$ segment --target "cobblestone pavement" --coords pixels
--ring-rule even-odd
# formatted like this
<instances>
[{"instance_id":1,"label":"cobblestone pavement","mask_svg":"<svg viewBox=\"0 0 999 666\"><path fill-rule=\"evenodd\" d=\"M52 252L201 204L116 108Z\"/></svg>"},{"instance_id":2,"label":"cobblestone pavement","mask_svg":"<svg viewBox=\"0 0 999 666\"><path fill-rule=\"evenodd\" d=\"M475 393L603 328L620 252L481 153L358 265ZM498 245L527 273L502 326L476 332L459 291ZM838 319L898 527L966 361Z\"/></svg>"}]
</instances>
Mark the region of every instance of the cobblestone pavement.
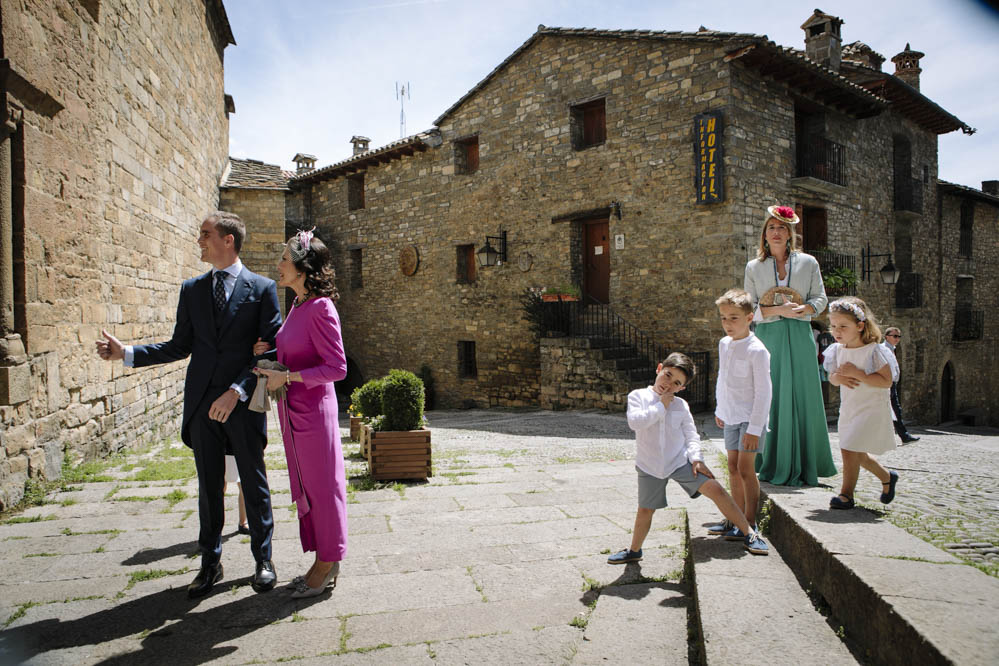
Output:
<instances>
[{"instance_id":1,"label":"cobblestone pavement","mask_svg":"<svg viewBox=\"0 0 999 666\"><path fill-rule=\"evenodd\" d=\"M880 501L881 485L871 474L861 471L856 498L863 506L885 517L898 526L994 576L999 576L999 429L979 427L975 428L958 426L938 428L916 426L909 430L921 440L898 447L877 459L887 468L896 470L900 476L894 502L886 508ZM834 424L830 431L836 467L842 467ZM838 491L840 478L823 480Z\"/></svg>"},{"instance_id":2,"label":"cobblestone pavement","mask_svg":"<svg viewBox=\"0 0 999 666\"><path fill-rule=\"evenodd\" d=\"M684 572L686 541L685 497L677 497L676 507L658 512L641 563L616 568L606 563L607 554L628 545L634 515L633 438L620 414L477 411L432 414L435 475L428 482L373 483L353 442L347 445L350 548L336 589L311 599L292 600L285 589L255 595L248 584L253 565L245 538L234 531L236 488L229 488L223 553L224 579L208 597L190 602L183 591L197 569L197 484L190 450L174 440L100 463L72 468L61 490L35 495L36 504L0 522L0 663L63 664L266 664L290 661L318 664L604 663L625 651L639 663L687 663L690 595ZM266 454L275 515L274 560L281 586L308 567L312 554L302 554L281 441L274 432ZM742 557L741 544L733 544L724 554Z\"/></svg>"}]
</instances>

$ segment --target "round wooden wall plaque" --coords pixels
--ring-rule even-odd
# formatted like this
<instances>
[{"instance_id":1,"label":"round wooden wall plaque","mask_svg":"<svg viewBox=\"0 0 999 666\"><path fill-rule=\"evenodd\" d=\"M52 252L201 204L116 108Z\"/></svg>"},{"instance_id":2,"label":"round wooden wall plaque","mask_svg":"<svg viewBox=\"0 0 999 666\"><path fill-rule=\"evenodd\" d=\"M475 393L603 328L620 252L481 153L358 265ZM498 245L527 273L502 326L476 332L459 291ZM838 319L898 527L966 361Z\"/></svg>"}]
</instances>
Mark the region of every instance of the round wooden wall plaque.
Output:
<instances>
[{"instance_id":1,"label":"round wooden wall plaque","mask_svg":"<svg viewBox=\"0 0 999 666\"><path fill-rule=\"evenodd\" d=\"M415 246L410 245L405 247L400 251L399 258L399 264L401 272L407 276L412 276L417 272L419 264L419 253Z\"/></svg>"}]
</instances>

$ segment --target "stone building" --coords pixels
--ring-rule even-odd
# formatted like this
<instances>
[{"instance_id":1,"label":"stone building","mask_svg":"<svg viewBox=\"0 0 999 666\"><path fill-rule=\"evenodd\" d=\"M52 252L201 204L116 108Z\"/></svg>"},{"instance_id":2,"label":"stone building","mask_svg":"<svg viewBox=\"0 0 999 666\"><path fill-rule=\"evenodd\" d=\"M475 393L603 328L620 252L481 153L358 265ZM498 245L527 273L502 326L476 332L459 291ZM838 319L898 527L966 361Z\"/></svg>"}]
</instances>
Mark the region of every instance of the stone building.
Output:
<instances>
[{"instance_id":1,"label":"stone building","mask_svg":"<svg viewBox=\"0 0 999 666\"><path fill-rule=\"evenodd\" d=\"M0 151L0 373L0 510L18 501L29 477L58 478L62 463L106 453L150 438L159 428L171 433L179 425L184 363L137 371L98 360L93 345L103 327L127 342L170 337L180 281L204 270L195 244L202 215L218 206L218 184L228 157L228 113L234 109L223 87L224 48L235 42L221 0L178 0L167 3L127 2L123 0L24 0L1 3L0 77L3 129Z\"/></svg>"},{"instance_id":2,"label":"stone building","mask_svg":"<svg viewBox=\"0 0 999 666\"><path fill-rule=\"evenodd\" d=\"M258 160L230 158L222 177L219 188L219 209L237 213L251 231L240 253L241 260L254 272L277 280L276 265L286 239L284 214L288 180L295 174L282 170L279 166L266 164ZM281 306L284 315L286 305L282 299Z\"/></svg>"},{"instance_id":3,"label":"stone building","mask_svg":"<svg viewBox=\"0 0 999 666\"><path fill-rule=\"evenodd\" d=\"M357 150L342 162L298 173L289 182L286 217L290 228L315 226L336 253L345 341L352 365L366 379L395 367L432 369L441 404L621 408L626 394L663 348L701 352L702 381L690 398L707 407L720 328L712 301L727 288L742 284L745 263L755 252L766 205L790 201L801 213L804 247L818 257L825 272L845 278L845 290L865 298L882 320L904 328L902 397L909 414L933 423L976 407L995 424L996 322L984 299L995 293L995 208L992 195L937 183L937 136L954 130L975 131L919 91L920 56L908 46L894 58L895 74L881 71L884 58L859 41L842 47L841 20L817 10L804 24L805 50L777 46L764 36L700 30L696 33L560 29L543 27L437 119L433 129L373 150ZM580 286L588 319L577 335L537 341L519 302L526 288ZM954 257L947 239L973 224L971 256ZM878 272L890 258L902 272L897 286L883 285ZM945 372L952 372L953 409L942 409L940 392ZM974 201L973 222L958 221L960 201ZM499 250L498 265L481 267L476 257ZM983 322L970 334L948 322ZM647 350L644 362L626 349L637 346ZM976 270L971 289L966 270Z\"/></svg>"}]
</instances>

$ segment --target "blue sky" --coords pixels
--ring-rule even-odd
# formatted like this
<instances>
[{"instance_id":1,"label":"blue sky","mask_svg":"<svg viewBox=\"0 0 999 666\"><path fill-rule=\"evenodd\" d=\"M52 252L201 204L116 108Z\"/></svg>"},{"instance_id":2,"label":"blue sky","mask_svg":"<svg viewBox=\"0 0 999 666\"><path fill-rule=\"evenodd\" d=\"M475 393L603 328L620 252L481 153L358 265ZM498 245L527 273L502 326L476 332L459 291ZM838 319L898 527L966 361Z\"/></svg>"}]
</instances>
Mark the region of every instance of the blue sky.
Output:
<instances>
[{"instance_id":1,"label":"blue sky","mask_svg":"<svg viewBox=\"0 0 999 666\"><path fill-rule=\"evenodd\" d=\"M230 119L230 155L294 168L290 158L299 151L317 155L319 167L350 156L352 134L370 136L374 148L400 137L400 104L395 95L396 82L411 84L411 99L406 100L406 134L420 132L534 33L538 25L611 29L696 30L700 25L719 30L765 34L782 46L804 48L800 26L811 14L816 2L747 2L675 0L610 2L590 0L295 0L228 0L225 5L237 44L226 50L226 91L234 97L237 111ZM940 178L975 187L999 175L999 16L973 0L853 0L821 4L822 10L843 18L843 42L863 41L888 59L882 69L895 71L889 59L909 44L923 53L920 91L979 132L971 137L955 132L939 137Z\"/></svg>"}]
</instances>

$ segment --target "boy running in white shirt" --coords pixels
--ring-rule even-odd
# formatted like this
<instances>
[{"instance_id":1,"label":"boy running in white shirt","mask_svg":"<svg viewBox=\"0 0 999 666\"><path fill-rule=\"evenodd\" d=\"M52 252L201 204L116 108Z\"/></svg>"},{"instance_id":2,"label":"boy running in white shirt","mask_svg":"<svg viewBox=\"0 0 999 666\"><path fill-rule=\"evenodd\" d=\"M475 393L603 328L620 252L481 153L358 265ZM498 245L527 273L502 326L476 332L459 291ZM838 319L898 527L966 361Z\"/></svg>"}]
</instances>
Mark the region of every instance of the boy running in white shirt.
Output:
<instances>
[{"instance_id":1,"label":"boy running in white shirt","mask_svg":"<svg viewBox=\"0 0 999 666\"><path fill-rule=\"evenodd\" d=\"M651 527L654 510L667 507L666 486L671 479L677 482L691 498L704 495L713 501L726 518L743 531L745 548L752 553L766 555L769 547L755 530L751 530L744 515L704 462L700 450L700 441L687 402L675 396L695 375L694 363L684 354L674 353L657 366L657 376L653 386L633 391L628 396L627 418L629 426L636 434L636 470L638 474L639 503L630 547L608 557L609 564L622 564L642 560L642 545Z\"/></svg>"},{"instance_id":2,"label":"boy running in white shirt","mask_svg":"<svg viewBox=\"0 0 999 666\"><path fill-rule=\"evenodd\" d=\"M727 335L719 341L719 372L716 384L716 402L715 421L717 426L723 429L733 499L755 531L760 488L755 469L755 456L763 451L772 395L770 372L770 354L762 342L750 330L753 314L752 298L745 290L736 288L729 290L714 303L718 307L722 326ZM731 540L742 540L745 535L739 528L727 521L708 528L709 533L722 535Z\"/></svg>"}]
</instances>

